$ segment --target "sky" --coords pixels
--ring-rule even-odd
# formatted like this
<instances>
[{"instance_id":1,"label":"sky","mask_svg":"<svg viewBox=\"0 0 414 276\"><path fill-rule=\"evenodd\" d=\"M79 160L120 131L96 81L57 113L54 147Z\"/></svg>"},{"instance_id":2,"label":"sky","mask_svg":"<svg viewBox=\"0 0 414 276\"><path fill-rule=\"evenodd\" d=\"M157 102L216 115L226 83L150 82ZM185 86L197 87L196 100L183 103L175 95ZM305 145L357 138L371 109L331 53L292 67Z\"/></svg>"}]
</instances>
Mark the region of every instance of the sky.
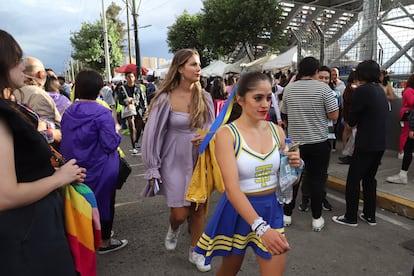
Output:
<instances>
[{"instance_id":1,"label":"sky","mask_svg":"<svg viewBox=\"0 0 414 276\"><path fill-rule=\"evenodd\" d=\"M71 34L80 30L82 22L88 22L93 23L99 19L102 12L102 0L0 0L0 28L8 32L15 38L22 48L25 56L32 56L40 59L44 64L46 68L51 68L60 75L68 64L72 48L70 41ZM190 15L201 11L202 5L202 0L135 0L137 7L140 3L138 14L138 26L152 25L148 27L139 29L140 55L143 57L172 58L172 54L168 52L168 47L166 42L167 34L167 27L173 24L178 16L186 10ZM119 18L126 23L126 6L124 0L103 0L105 9L113 2L122 8ZM130 17L132 44L134 38L132 17Z\"/></svg>"}]
</instances>

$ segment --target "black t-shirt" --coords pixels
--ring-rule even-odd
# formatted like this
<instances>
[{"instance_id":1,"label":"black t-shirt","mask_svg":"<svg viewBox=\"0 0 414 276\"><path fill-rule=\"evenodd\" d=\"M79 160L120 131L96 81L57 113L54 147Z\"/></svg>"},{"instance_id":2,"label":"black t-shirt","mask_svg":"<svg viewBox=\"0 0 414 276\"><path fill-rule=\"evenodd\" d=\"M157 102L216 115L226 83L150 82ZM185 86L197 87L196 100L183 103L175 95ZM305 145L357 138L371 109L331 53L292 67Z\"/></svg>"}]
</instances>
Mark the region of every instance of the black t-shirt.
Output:
<instances>
[{"instance_id":1,"label":"black t-shirt","mask_svg":"<svg viewBox=\"0 0 414 276\"><path fill-rule=\"evenodd\" d=\"M0 242L2 246L0 253L1 264L0 269L0 275L75 275L74 265L65 234L62 199L59 191L54 191L37 201L29 205L0 212ZM23 109L21 114L4 101L0 98L0 119L6 122L13 136L16 176L18 182L31 182L52 175L55 171L50 162L51 152L46 141L31 122L33 118ZM23 120L22 114L26 114L30 120ZM20 185L32 185L29 183Z\"/></svg>"},{"instance_id":2,"label":"black t-shirt","mask_svg":"<svg viewBox=\"0 0 414 276\"><path fill-rule=\"evenodd\" d=\"M352 126L357 126L357 132L355 140L355 148L361 151L381 151L386 149L386 129L387 117L389 113L388 108L388 102L383 89L376 83L368 83L359 86L353 94L352 105L350 112L348 125Z\"/></svg>"},{"instance_id":3,"label":"black t-shirt","mask_svg":"<svg viewBox=\"0 0 414 276\"><path fill-rule=\"evenodd\" d=\"M134 96L134 91L136 87L137 86L131 86L133 87L126 85L124 86L127 92L127 94L128 96L133 98Z\"/></svg>"}]
</instances>

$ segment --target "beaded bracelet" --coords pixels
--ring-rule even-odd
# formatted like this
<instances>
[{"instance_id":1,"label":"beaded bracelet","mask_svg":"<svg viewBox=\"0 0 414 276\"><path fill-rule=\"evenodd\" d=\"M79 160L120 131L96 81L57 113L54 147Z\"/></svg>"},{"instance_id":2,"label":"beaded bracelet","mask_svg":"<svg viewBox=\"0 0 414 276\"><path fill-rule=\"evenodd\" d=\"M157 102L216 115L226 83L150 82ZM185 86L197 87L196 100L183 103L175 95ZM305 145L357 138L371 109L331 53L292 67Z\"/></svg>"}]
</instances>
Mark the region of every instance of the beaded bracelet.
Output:
<instances>
[{"instance_id":1,"label":"beaded bracelet","mask_svg":"<svg viewBox=\"0 0 414 276\"><path fill-rule=\"evenodd\" d=\"M270 225L264 224L263 224L259 226L256 232L256 234L259 238L262 237L262 236L265 232L271 228Z\"/></svg>"}]
</instances>

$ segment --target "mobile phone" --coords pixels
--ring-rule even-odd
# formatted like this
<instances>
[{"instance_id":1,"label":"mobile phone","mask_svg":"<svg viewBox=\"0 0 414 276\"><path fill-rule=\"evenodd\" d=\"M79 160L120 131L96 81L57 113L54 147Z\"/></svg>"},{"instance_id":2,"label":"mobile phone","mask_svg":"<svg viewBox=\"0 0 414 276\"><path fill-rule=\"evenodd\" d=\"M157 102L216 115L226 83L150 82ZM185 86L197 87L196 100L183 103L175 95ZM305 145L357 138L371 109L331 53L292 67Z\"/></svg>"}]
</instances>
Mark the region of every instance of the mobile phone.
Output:
<instances>
[{"instance_id":1,"label":"mobile phone","mask_svg":"<svg viewBox=\"0 0 414 276\"><path fill-rule=\"evenodd\" d=\"M158 179L154 179L154 193L155 195L159 192L160 186L159 188L159 183Z\"/></svg>"},{"instance_id":2,"label":"mobile phone","mask_svg":"<svg viewBox=\"0 0 414 276\"><path fill-rule=\"evenodd\" d=\"M299 148L300 144L301 143L295 143L290 146L288 151L291 152L295 151Z\"/></svg>"}]
</instances>

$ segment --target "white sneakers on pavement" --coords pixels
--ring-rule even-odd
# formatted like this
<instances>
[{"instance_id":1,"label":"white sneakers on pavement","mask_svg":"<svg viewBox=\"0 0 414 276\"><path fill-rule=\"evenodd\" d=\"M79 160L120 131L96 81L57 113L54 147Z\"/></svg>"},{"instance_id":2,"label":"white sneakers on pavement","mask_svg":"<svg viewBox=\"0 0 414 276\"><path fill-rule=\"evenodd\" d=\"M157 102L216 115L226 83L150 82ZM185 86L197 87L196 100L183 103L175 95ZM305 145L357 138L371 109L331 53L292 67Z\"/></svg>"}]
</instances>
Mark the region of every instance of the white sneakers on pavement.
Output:
<instances>
[{"instance_id":1,"label":"white sneakers on pavement","mask_svg":"<svg viewBox=\"0 0 414 276\"><path fill-rule=\"evenodd\" d=\"M312 227L313 231L318 232L320 232L324 226L325 224L324 218L322 216L317 219L312 218Z\"/></svg>"},{"instance_id":2,"label":"white sneakers on pavement","mask_svg":"<svg viewBox=\"0 0 414 276\"><path fill-rule=\"evenodd\" d=\"M165 246L167 250L175 250L177 244L178 238L180 232L180 228L179 228L175 231L173 231L171 227L170 225L167 234L165 238Z\"/></svg>"},{"instance_id":3,"label":"white sneakers on pavement","mask_svg":"<svg viewBox=\"0 0 414 276\"><path fill-rule=\"evenodd\" d=\"M283 221L284 227L287 227L291 225L292 223L292 218L291 216L283 215Z\"/></svg>"},{"instance_id":4,"label":"white sneakers on pavement","mask_svg":"<svg viewBox=\"0 0 414 276\"><path fill-rule=\"evenodd\" d=\"M391 183L398 184L406 184L408 183L408 179L406 173L405 174L405 175L400 172L400 173L397 174L386 178L386 181Z\"/></svg>"},{"instance_id":5,"label":"white sneakers on pavement","mask_svg":"<svg viewBox=\"0 0 414 276\"><path fill-rule=\"evenodd\" d=\"M200 272L206 272L211 270L211 265L205 265L205 257L201 254L199 254L196 252L190 247L189 252L189 262L190 262L195 265Z\"/></svg>"}]
</instances>

